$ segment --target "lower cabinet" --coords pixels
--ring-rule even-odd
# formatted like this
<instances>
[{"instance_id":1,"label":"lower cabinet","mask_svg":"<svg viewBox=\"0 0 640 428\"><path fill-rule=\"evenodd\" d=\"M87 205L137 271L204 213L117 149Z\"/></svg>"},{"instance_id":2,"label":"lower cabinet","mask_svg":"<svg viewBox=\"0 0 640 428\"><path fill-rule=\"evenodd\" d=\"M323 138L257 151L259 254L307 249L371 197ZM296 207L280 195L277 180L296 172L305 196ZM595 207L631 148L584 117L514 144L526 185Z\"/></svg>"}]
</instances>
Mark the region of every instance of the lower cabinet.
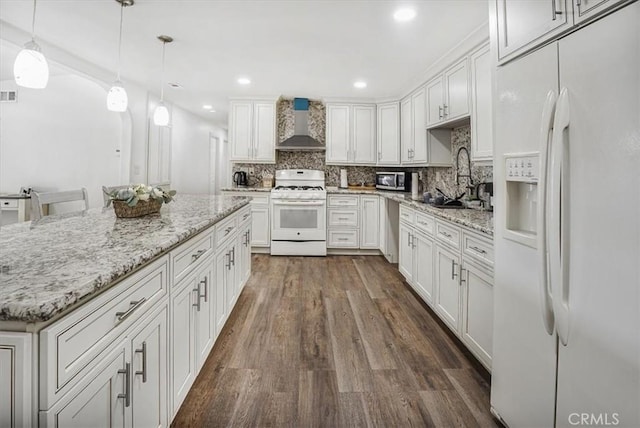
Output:
<instances>
[{"instance_id":1,"label":"lower cabinet","mask_svg":"<svg viewBox=\"0 0 640 428\"><path fill-rule=\"evenodd\" d=\"M237 240L238 256L238 270L237 289L236 293L238 297L242 289L248 280L251 273L251 246L252 226L250 222L249 223L241 224L240 227Z\"/></svg>"},{"instance_id":2,"label":"lower cabinet","mask_svg":"<svg viewBox=\"0 0 640 428\"><path fill-rule=\"evenodd\" d=\"M361 220L360 231L360 249L379 249L379 197L376 195L360 195L360 216Z\"/></svg>"},{"instance_id":3,"label":"lower cabinet","mask_svg":"<svg viewBox=\"0 0 640 428\"><path fill-rule=\"evenodd\" d=\"M433 276L433 244L431 239L422 233L404 223L400 223L399 270L418 294L428 303L432 303L434 279Z\"/></svg>"},{"instance_id":4,"label":"lower cabinet","mask_svg":"<svg viewBox=\"0 0 640 428\"><path fill-rule=\"evenodd\" d=\"M435 254L435 275L437 286L436 296L434 304L436 311L452 330L459 333L460 321L460 280L459 276L460 268L460 256L440 245L436 243Z\"/></svg>"},{"instance_id":5,"label":"lower cabinet","mask_svg":"<svg viewBox=\"0 0 640 428\"><path fill-rule=\"evenodd\" d=\"M31 395L32 333L24 333L2 332L0 336L0 381L0 427L14 428L32 426L31 417Z\"/></svg>"},{"instance_id":6,"label":"lower cabinet","mask_svg":"<svg viewBox=\"0 0 640 428\"><path fill-rule=\"evenodd\" d=\"M251 247L270 247L271 238L270 233L271 226L270 221L270 217L269 204L252 204L252 224L251 228L252 232L251 239Z\"/></svg>"},{"instance_id":7,"label":"lower cabinet","mask_svg":"<svg viewBox=\"0 0 640 428\"><path fill-rule=\"evenodd\" d=\"M487 270L467 261L463 260L461 273L463 284L462 306L464 310L462 316L462 340L487 367L491 366L493 326L493 278Z\"/></svg>"},{"instance_id":8,"label":"lower cabinet","mask_svg":"<svg viewBox=\"0 0 640 428\"><path fill-rule=\"evenodd\" d=\"M354 249L372 249L376 250L380 248L380 201L378 195L355 195L333 194L328 196L327 209L327 248Z\"/></svg>"},{"instance_id":9,"label":"lower cabinet","mask_svg":"<svg viewBox=\"0 0 640 428\"><path fill-rule=\"evenodd\" d=\"M237 281L239 277L236 266L237 254L236 250L237 242L233 240L217 250L216 257L216 279L217 288L216 321L216 334L219 334L226 321L237 298L238 292L238 285Z\"/></svg>"}]
</instances>

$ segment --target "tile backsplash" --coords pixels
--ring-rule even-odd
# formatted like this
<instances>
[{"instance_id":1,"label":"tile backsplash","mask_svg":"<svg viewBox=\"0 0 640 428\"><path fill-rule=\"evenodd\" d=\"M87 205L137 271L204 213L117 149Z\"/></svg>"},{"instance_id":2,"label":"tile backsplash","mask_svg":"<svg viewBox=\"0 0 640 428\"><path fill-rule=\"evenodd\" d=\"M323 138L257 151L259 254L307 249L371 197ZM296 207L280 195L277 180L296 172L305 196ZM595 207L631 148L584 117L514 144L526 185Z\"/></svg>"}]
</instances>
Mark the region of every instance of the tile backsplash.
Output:
<instances>
[{"instance_id":1,"label":"tile backsplash","mask_svg":"<svg viewBox=\"0 0 640 428\"><path fill-rule=\"evenodd\" d=\"M326 186L338 186L340 170L346 168L349 183L360 184L370 184L375 182L375 170L401 169L410 172L422 172L421 192L428 191L435 195L437 187L449 196L454 197L470 190L466 187L469 183L469 177L461 177L457 185L455 181L456 173L456 156L461 147L465 147L467 152L461 152L459 157L460 171L461 175L468 175L468 166L467 155L471 150L471 129L469 125L465 125L452 130L452 167L436 168L373 167L355 166L339 166L325 165L325 152L276 152L276 164L251 164L239 163L233 165L233 171L242 170L253 168L253 174L249 176L249 186L261 186L263 177L275 174L275 170L282 169L312 169L325 171ZM280 99L277 104L278 116L278 142L283 141L293 135L293 99ZM321 143L325 143L325 107L321 102L310 100L309 113L309 134ZM471 174L474 186L482 182L490 182L493 178L492 165L481 165L471 162Z\"/></svg>"}]
</instances>

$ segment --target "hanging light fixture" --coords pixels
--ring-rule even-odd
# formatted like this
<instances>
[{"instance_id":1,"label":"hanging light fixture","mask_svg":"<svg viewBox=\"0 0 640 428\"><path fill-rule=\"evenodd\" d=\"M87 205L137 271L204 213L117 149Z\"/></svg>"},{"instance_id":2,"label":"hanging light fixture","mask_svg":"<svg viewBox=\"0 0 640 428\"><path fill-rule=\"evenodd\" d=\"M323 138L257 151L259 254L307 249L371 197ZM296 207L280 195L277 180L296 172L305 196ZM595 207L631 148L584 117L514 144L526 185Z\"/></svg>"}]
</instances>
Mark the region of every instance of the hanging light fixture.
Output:
<instances>
[{"instance_id":1,"label":"hanging light fixture","mask_svg":"<svg viewBox=\"0 0 640 428\"><path fill-rule=\"evenodd\" d=\"M134 0L114 0L121 4L120 13L120 27L119 32L118 55L118 65L117 78L107 95L107 107L109 111L120 112L126 111L128 104L128 97L120 79L121 63L122 27L123 29L123 11L125 7L131 6L134 4Z\"/></svg>"},{"instance_id":2,"label":"hanging light fixture","mask_svg":"<svg viewBox=\"0 0 640 428\"><path fill-rule=\"evenodd\" d=\"M45 58L40 51L39 45L35 41L35 30L36 0L34 0L32 23L31 41L27 42L16 58L14 65L14 77L17 85L28 88L40 89L45 88L48 82L49 74L49 70L47 62Z\"/></svg>"},{"instance_id":3,"label":"hanging light fixture","mask_svg":"<svg viewBox=\"0 0 640 428\"><path fill-rule=\"evenodd\" d=\"M167 43L170 43L174 40L171 36L161 35L157 37L163 44L162 51L162 62L161 85L161 97L160 102L156 108L154 112L154 124L158 126L169 126L169 113L167 108L164 103L163 97L164 93L164 78L165 56L165 47Z\"/></svg>"}]
</instances>

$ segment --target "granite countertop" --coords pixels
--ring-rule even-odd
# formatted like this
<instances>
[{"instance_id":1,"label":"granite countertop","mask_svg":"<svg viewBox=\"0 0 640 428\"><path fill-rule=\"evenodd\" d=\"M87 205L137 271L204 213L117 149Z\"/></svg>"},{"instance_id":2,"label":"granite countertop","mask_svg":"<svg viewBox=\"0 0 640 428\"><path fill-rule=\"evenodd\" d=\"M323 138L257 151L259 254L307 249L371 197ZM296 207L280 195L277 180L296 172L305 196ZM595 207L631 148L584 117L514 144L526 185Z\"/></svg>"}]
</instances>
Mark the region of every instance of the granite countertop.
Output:
<instances>
[{"instance_id":1,"label":"granite countertop","mask_svg":"<svg viewBox=\"0 0 640 428\"><path fill-rule=\"evenodd\" d=\"M21 193L15 194L4 193L0 193L0 199L29 199L32 197L29 195Z\"/></svg>"},{"instance_id":2,"label":"granite countertop","mask_svg":"<svg viewBox=\"0 0 640 428\"><path fill-rule=\"evenodd\" d=\"M221 188L221 191L226 192L270 192L272 189L272 187L264 188L266 187L224 187L226 188Z\"/></svg>"},{"instance_id":3,"label":"granite countertop","mask_svg":"<svg viewBox=\"0 0 640 428\"><path fill-rule=\"evenodd\" d=\"M469 209L448 209L438 208L418 200L413 200L409 193L387 191L373 190L330 189L328 189L327 194L374 194L409 205L413 208L478 231L488 235L493 236L493 213L485 210Z\"/></svg>"},{"instance_id":4,"label":"granite countertop","mask_svg":"<svg viewBox=\"0 0 640 428\"><path fill-rule=\"evenodd\" d=\"M37 221L19 223L0 227L0 321L41 322L46 321L92 295L111 286L119 279L224 218L249 202L251 198L241 197L179 194L173 202L162 206L160 213L132 219L117 219L112 208L100 208L78 213L49 216Z\"/></svg>"}]
</instances>

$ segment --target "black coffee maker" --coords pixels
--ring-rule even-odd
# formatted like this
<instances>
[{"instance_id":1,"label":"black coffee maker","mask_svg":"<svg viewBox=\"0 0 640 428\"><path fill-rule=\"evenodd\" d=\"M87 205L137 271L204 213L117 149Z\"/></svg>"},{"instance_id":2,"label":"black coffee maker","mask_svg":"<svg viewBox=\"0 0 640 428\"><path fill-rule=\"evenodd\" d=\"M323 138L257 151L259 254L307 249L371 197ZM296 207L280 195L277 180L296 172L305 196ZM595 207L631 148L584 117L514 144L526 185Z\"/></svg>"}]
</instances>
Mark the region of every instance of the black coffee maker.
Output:
<instances>
[{"instance_id":1,"label":"black coffee maker","mask_svg":"<svg viewBox=\"0 0 640 428\"><path fill-rule=\"evenodd\" d=\"M248 180L247 173L243 171L236 171L233 175L233 181L236 187L246 187L248 184Z\"/></svg>"}]
</instances>

